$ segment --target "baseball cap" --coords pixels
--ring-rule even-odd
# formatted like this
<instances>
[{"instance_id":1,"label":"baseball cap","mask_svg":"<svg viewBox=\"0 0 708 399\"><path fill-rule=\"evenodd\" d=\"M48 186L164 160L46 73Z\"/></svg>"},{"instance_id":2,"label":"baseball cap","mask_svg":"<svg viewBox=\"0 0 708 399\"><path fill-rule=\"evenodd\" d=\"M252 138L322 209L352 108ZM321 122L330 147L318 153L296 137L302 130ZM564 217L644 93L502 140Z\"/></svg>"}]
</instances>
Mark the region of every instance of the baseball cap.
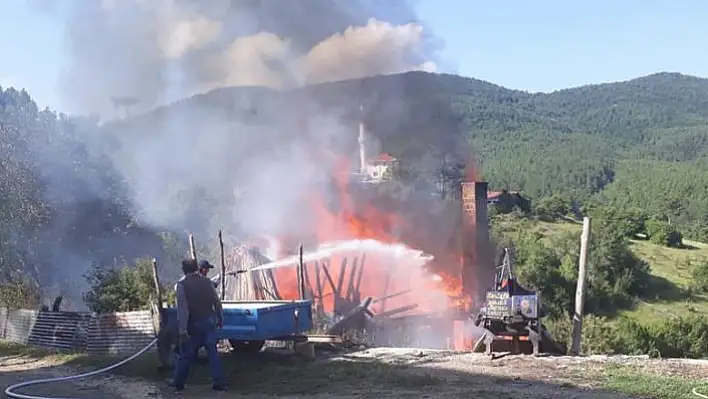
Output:
<instances>
[{"instance_id":1,"label":"baseball cap","mask_svg":"<svg viewBox=\"0 0 708 399\"><path fill-rule=\"evenodd\" d=\"M201 260L199 263L199 268L205 268L210 269L215 267L206 260Z\"/></svg>"}]
</instances>

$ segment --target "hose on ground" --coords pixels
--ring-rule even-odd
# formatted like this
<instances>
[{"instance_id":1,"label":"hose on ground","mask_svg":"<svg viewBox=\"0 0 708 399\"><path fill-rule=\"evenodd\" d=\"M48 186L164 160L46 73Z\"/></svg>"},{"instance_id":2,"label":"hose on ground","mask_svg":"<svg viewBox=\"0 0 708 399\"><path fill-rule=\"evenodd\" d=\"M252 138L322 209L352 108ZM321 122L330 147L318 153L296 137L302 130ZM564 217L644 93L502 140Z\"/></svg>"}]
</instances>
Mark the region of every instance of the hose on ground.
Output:
<instances>
[{"instance_id":1,"label":"hose on ground","mask_svg":"<svg viewBox=\"0 0 708 399\"><path fill-rule=\"evenodd\" d=\"M43 396L35 396L22 394L14 392L15 390L34 385L57 382L61 382L90 377L115 369L133 360L149 350L153 346L157 343L158 339L155 339L139 351L127 358L101 369L75 375L33 380L20 383L9 386L5 389L4 393L7 397L17 399L76 399L74 398L51 397ZM708 395L698 392L696 388L692 388L692 394L701 398L708 399Z\"/></svg>"},{"instance_id":2,"label":"hose on ground","mask_svg":"<svg viewBox=\"0 0 708 399\"><path fill-rule=\"evenodd\" d=\"M6 388L4 392L7 397L18 399L76 399L74 398L55 397L45 396L34 396L13 392L18 389L34 385L67 381L90 377L115 369L133 360L149 350L153 346L157 343L157 339L155 339L139 351L129 357L109 366L105 367L101 369L75 375L50 378L28 381L12 385Z\"/></svg>"}]
</instances>

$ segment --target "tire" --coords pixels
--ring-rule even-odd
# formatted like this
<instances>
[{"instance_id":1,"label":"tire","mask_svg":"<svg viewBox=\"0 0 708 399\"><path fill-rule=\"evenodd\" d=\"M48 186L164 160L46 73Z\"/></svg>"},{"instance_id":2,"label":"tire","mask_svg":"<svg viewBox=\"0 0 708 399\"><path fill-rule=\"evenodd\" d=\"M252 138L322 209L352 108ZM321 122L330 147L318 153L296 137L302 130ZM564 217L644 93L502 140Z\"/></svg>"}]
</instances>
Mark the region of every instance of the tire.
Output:
<instances>
[{"instance_id":1,"label":"tire","mask_svg":"<svg viewBox=\"0 0 708 399\"><path fill-rule=\"evenodd\" d=\"M254 354L260 352L264 345L265 345L265 341L254 341L232 340L228 340L232 348L233 352L244 354Z\"/></svg>"}]
</instances>

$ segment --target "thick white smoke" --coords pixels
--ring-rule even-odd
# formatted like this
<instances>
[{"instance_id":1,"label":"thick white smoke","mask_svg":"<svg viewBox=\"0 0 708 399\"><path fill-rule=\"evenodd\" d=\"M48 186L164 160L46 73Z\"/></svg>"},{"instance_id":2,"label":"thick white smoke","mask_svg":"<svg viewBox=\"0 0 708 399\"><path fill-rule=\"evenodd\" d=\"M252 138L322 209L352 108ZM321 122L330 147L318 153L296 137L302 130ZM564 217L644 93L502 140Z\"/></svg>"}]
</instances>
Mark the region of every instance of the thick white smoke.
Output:
<instances>
[{"instance_id":1,"label":"thick white smoke","mask_svg":"<svg viewBox=\"0 0 708 399\"><path fill-rule=\"evenodd\" d=\"M408 3L396 0L381 2L358 0L309 0L293 2L274 0L197 1L193 0L116 0L88 1L74 0L70 6L66 23L69 64L63 86L68 110L74 112L94 112L106 117L118 115L111 97L133 97L138 100L135 108L145 110L162 103L224 86L260 86L287 88L308 84L417 70L436 71L435 63L431 61L430 42Z\"/></svg>"},{"instance_id":2,"label":"thick white smoke","mask_svg":"<svg viewBox=\"0 0 708 399\"><path fill-rule=\"evenodd\" d=\"M312 98L305 92L279 92L312 84L417 70L436 71L436 44L416 16L411 5L406 0L99 0L32 1L50 16L62 19L66 27L66 64L61 86L64 102L61 110L73 114L95 114L111 122L83 137L96 158L108 157L129 192L128 202L133 217L143 226L195 232L199 243L214 239L217 229L233 230L236 225L244 235L291 233L298 236L313 221L302 207L302 198L324 189L338 159L327 154L356 151L346 143L356 143L357 127L350 119L361 99L352 99L354 109L325 111L317 98ZM263 86L220 91L161 109L147 116L134 116L192 95L230 86ZM113 197L106 181L86 181L90 191L99 198ZM132 117L125 121L114 121L124 116L122 105L129 105ZM60 179L48 170L57 190L64 189ZM307 124L293 123L307 116ZM341 115L349 113L348 124ZM405 114L387 117L408 118Z\"/></svg>"}]
</instances>

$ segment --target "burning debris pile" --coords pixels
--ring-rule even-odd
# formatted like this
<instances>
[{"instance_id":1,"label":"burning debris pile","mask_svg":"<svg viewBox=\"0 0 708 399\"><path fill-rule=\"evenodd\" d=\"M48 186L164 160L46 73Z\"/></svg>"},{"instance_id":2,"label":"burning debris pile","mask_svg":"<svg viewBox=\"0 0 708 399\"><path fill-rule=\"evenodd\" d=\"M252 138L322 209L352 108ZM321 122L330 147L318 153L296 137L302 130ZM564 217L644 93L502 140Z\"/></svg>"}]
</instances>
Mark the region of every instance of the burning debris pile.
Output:
<instances>
[{"instance_id":1,"label":"burning debris pile","mask_svg":"<svg viewBox=\"0 0 708 399\"><path fill-rule=\"evenodd\" d=\"M310 202L315 217L312 225L301 228L301 237L280 237L277 247L295 250L298 242L306 243L300 253L272 250L262 251L252 246L238 246L227 259L227 274L242 270L251 271L226 280L226 300L272 299L281 300L309 299L313 301L320 333L365 336L368 344L442 348L451 346L454 320L467 320L472 316L470 307L476 293L475 274L471 270L484 268L480 252L475 253L481 243L475 229L487 227L480 222L486 217L486 200L486 183L474 184L462 190L472 196L465 211L459 202L449 202L438 212L416 220L411 212L420 209L420 203L408 210L405 203L394 204L381 198L368 198L357 201L356 183L341 176L336 181L339 193L337 207L331 206L316 196ZM442 219L448 223L440 227L434 219ZM436 198L430 201L440 204L442 200ZM473 221L464 226L462 219ZM263 253L270 252L272 259ZM481 213L477 218L474 211Z\"/></svg>"},{"instance_id":2,"label":"burning debris pile","mask_svg":"<svg viewBox=\"0 0 708 399\"><path fill-rule=\"evenodd\" d=\"M224 283L225 287L224 292L224 300L278 300L283 299L280 295L272 270L260 270L247 273L238 274L236 278L225 278ZM255 269L264 264L270 263L272 261L256 249L256 248L240 245L225 259L227 273L235 273L239 271L251 270Z\"/></svg>"}]
</instances>

